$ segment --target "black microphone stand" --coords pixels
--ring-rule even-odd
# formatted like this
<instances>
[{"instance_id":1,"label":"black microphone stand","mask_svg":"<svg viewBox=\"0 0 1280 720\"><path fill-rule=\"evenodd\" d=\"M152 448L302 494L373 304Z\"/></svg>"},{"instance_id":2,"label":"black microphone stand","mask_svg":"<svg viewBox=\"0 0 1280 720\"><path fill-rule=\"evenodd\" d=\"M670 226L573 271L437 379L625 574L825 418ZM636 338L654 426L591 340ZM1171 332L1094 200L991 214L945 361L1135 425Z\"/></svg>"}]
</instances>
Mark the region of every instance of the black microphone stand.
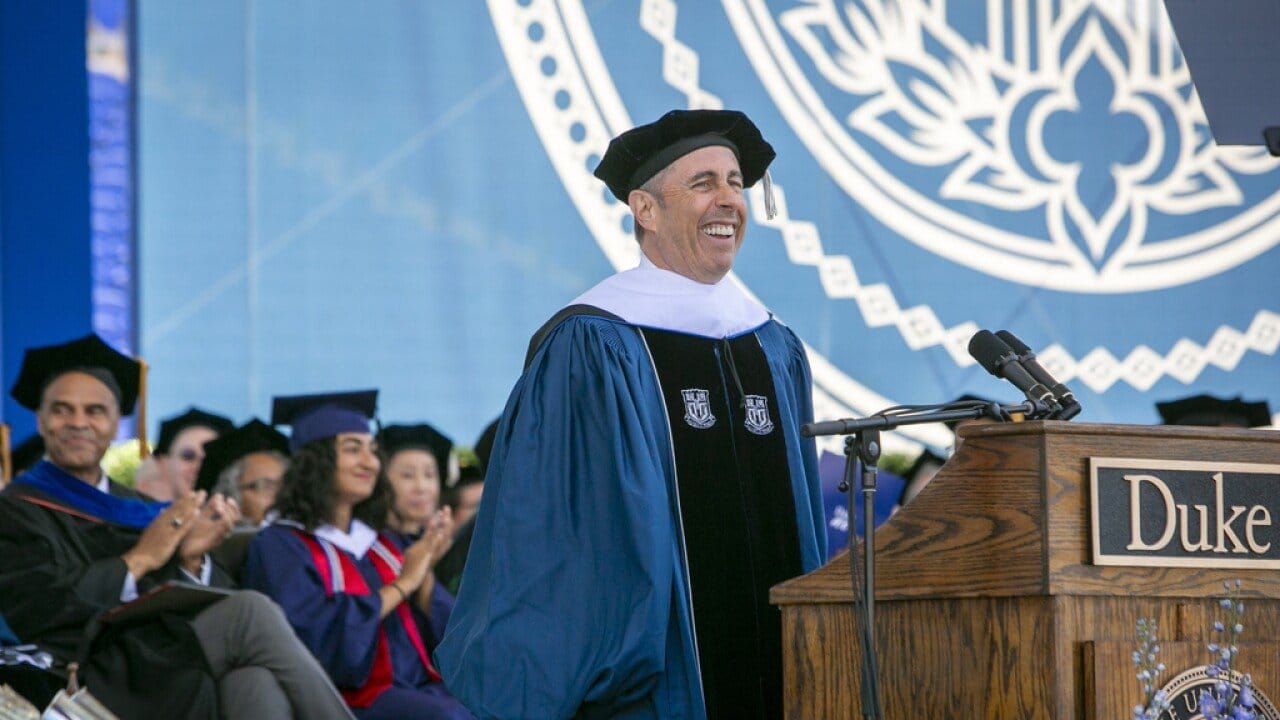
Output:
<instances>
[{"instance_id":1,"label":"black microphone stand","mask_svg":"<svg viewBox=\"0 0 1280 720\"><path fill-rule=\"evenodd\" d=\"M860 466L860 485L863 503L863 548L861 582L857 570L856 535L851 524L849 536L850 573L855 604L860 605L862 620L858 624L862 650L861 685L862 716L870 720L882 720L883 712L879 688L879 666L874 634L875 622L875 597L874 504L877 487L877 465L881 454L880 431L908 425L990 417L1007 420L1013 413L1022 413L1032 418L1045 417L1051 410L1041 402L1029 401L1015 405L976 402L904 408L901 414L888 414L899 408L893 408L863 419L847 419L801 425L801 434L806 437L846 435L844 451L846 458L845 473L838 489L846 494L851 515L854 507L853 480Z\"/></svg>"}]
</instances>

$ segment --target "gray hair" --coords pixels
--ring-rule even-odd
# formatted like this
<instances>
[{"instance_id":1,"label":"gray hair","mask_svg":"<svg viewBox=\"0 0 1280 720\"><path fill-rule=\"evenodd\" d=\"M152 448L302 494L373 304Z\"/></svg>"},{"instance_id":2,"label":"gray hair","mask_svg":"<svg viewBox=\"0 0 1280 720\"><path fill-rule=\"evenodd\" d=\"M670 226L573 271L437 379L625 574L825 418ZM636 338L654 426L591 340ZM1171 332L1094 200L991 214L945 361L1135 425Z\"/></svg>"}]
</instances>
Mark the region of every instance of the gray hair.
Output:
<instances>
[{"instance_id":1,"label":"gray hair","mask_svg":"<svg viewBox=\"0 0 1280 720\"><path fill-rule=\"evenodd\" d=\"M670 171L670 164L661 170L643 184L639 189L647 192L654 197L659 207L665 207L665 201L662 194L662 190ZM633 218L633 230L637 243L642 245L644 241L645 231L639 222Z\"/></svg>"},{"instance_id":2,"label":"gray hair","mask_svg":"<svg viewBox=\"0 0 1280 720\"><path fill-rule=\"evenodd\" d=\"M230 499L234 500L239 504L242 498L240 486L245 466L245 456L238 459L220 473L211 494L221 494ZM264 453L279 461L283 468L287 470L289 463L288 457L277 451L268 451Z\"/></svg>"}]
</instances>

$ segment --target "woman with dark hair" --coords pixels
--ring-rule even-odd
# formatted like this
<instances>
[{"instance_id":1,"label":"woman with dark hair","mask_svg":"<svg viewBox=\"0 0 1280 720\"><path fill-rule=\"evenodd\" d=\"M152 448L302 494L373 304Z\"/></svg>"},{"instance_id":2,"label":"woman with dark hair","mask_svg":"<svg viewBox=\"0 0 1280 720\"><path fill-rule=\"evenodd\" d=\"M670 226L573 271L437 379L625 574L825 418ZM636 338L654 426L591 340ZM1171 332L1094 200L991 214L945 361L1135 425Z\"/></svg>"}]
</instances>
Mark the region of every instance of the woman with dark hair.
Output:
<instances>
[{"instance_id":1,"label":"woman with dark hair","mask_svg":"<svg viewBox=\"0 0 1280 720\"><path fill-rule=\"evenodd\" d=\"M448 544L449 533L442 522L429 523L420 539L408 544L401 538L381 531L387 515L389 492L374 437L368 430L377 396L375 392L276 399L273 423L292 425L291 447L295 450L274 508L280 518L258 533L250 546L244 573L244 586L262 591L279 603L299 637L323 665L359 720L414 717L453 720L473 717L445 689L429 655L443 634L454 600L432 577L431 566Z\"/></svg>"},{"instance_id":2,"label":"woman with dark hair","mask_svg":"<svg viewBox=\"0 0 1280 720\"><path fill-rule=\"evenodd\" d=\"M406 540L417 540L432 522L442 523L451 536L454 525L451 510L440 506L441 492L449 473L452 441L428 424L411 425L389 425L382 428L376 437L382 454L384 471L390 489L386 522L388 530L398 533Z\"/></svg>"}]
</instances>

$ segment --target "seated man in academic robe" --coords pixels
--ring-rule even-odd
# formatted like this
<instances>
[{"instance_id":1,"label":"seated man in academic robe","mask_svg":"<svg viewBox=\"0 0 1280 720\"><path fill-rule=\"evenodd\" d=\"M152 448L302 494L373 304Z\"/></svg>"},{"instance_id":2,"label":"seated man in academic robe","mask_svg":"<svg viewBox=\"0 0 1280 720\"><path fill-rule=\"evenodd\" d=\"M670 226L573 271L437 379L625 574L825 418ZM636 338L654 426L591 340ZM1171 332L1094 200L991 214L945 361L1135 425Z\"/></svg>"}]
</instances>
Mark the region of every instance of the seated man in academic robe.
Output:
<instances>
[{"instance_id":1,"label":"seated man in academic robe","mask_svg":"<svg viewBox=\"0 0 1280 720\"><path fill-rule=\"evenodd\" d=\"M141 621L109 626L85 647L83 640L99 615L173 580L226 587L231 583L207 554L230 532L240 514L234 503L195 492L170 504L152 503L106 477L99 466L123 415L132 412L138 393L140 365L92 335L65 344L28 350L11 394L20 404L35 411L38 430L46 445L46 458L0 493L0 611L20 638L40 645L61 661L82 660L82 677L94 695L121 717L350 718L343 702L306 649L298 642L278 608L259 593L237 592L197 610L158 614Z\"/></svg>"}]
</instances>

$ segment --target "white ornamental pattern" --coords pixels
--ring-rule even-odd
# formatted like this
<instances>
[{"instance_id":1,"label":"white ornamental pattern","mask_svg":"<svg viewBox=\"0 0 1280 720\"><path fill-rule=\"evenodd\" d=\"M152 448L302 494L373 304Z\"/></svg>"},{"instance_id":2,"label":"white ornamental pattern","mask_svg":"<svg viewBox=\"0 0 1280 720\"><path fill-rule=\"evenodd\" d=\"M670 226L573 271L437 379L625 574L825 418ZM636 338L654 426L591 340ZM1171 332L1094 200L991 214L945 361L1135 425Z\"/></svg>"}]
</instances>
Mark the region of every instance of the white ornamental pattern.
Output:
<instances>
[{"instance_id":1,"label":"white ornamental pattern","mask_svg":"<svg viewBox=\"0 0 1280 720\"><path fill-rule=\"evenodd\" d=\"M638 261L638 250L630 233L629 210L601 189L591 172L612 136L634 125L606 69L581 0L488 0L491 17L516 84L536 129L566 189L607 258L616 269L631 267ZM902 308L887 284L862 284L850 256L826 252L815 224L788 215L783 184L774 182L779 214L772 220L765 219L758 187L752 191L753 220L780 233L789 259L796 264L816 267L826 297L852 300L868 327L894 327L912 350L942 345L958 367L973 365L965 346L979 325L969 320L946 328L927 305ZM1246 330L1223 326L1204 344L1183 337L1165 354L1141 345L1119 360L1105 348L1094 348L1077 357L1056 343L1038 352L1043 364L1065 383L1078 379L1099 393L1122 380L1143 391L1166 375L1190 384L1208 364L1230 371L1248 350L1274 356L1280 344L1280 313L1260 309ZM721 98L701 86L698 53L676 37L678 6L673 0L643 0L639 19L642 28L663 46L663 80L684 94L689 108L722 108ZM873 412L894 403L851 378L820 354L807 347L813 368L815 416L830 418ZM886 439L886 451L911 450L914 440L941 447L949 443L949 432L928 426L905 429ZM740 4L724 0L728 15L738 28L742 21Z\"/></svg>"},{"instance_id":2,"label":"white ornamental pattern","mask_svg":"<svg viewBox=\"0 0 1280 720\"><path fill-rule=\"evenodd\" d=\"M976 364L967 351L967 342L980 327L970 320L947 328L925 304L902 309L889 286L879 283L864 285L859 280L853 260L847 255L825 253L817 226L810 222L792 219L787 211L783 185L775 177L774 188L778 213L772 221L765 216L760 186L751 189L753 220L780 231L790 262L817 267L820 283L829 299L853 299L868 328L894 326L912 351L940 345L961 368ZM1190 385L1208 364L1230 372L1249 350L1273 356L1280 347L1280 313L1260 309L1244 332L1226 325L1219 327L1205 345L1186 338L1177 340L1166 356L1142 344L1135 348L1121 361L1105 348L1093 348L1078 359L1056 342L1036 353L1044 366L1064 383L1078 379L1095 392L1103 392L1120 380L1144 392L1166 375ZM696 61L684 66L696 68L692 75L668 69L665 65L668 57L681 57L692 51L675 37L677 6L674 0L643 0L640 25L664 46L663 78L690 98L715 97L697 86ZM1219 148L1223 156L1256 172L1270 165L1270 160L1259 161L1257 149ZM665 50L669 45L678 45L682 49L674 54ZM829 2L815 2L827 9L833 5ZM732 18L734 3L726 2ZM680 84L671 83L672 76L679 76Z\"/></svg>"}]
</instances>

